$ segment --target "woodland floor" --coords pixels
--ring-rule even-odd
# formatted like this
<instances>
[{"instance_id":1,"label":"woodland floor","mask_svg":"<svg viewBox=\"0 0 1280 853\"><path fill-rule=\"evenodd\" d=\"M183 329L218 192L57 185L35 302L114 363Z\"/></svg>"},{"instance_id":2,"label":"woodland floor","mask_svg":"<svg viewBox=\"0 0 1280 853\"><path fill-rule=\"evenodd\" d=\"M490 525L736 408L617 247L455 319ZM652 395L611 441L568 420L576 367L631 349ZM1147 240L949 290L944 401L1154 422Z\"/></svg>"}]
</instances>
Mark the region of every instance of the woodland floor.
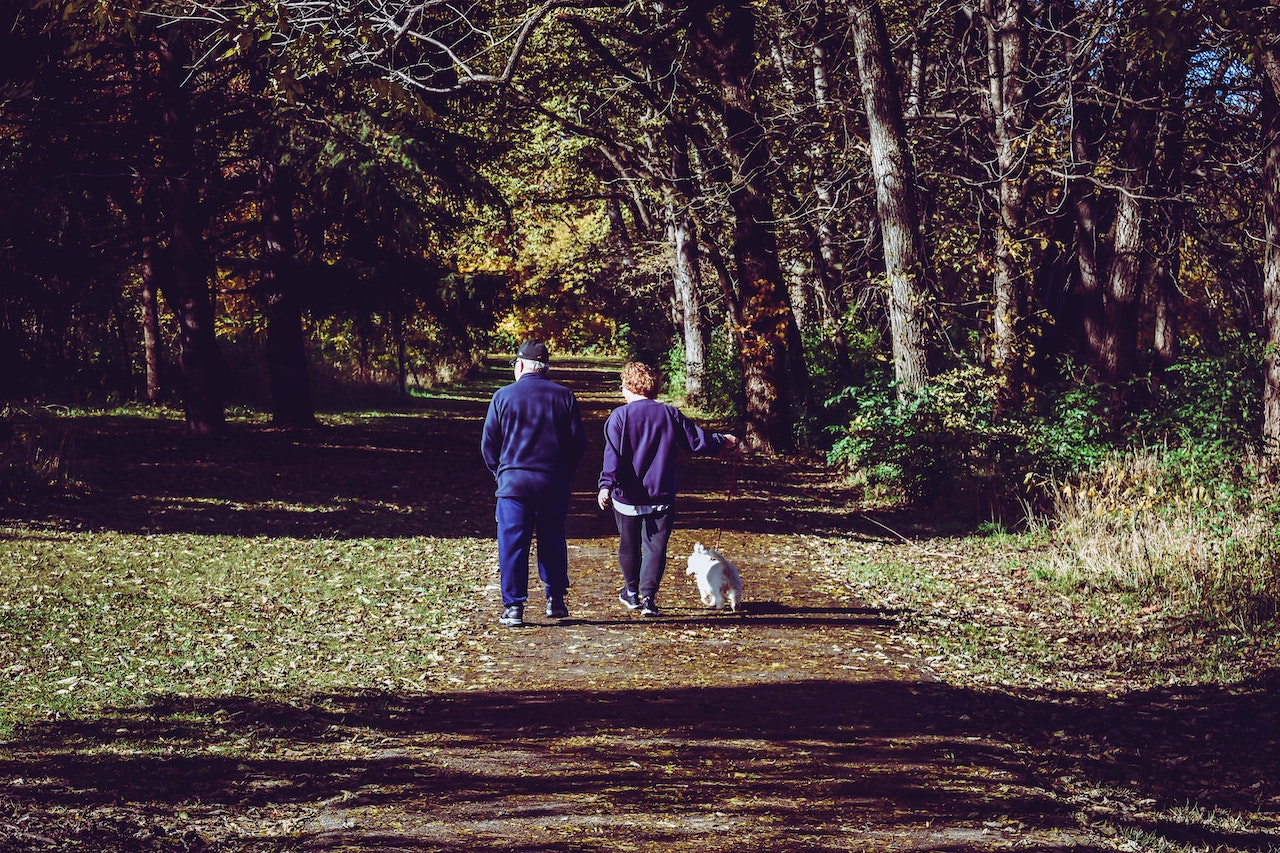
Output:
<instances>
[{"instance_id":1,"label":"woodland floor","mask_svg":"<svg viewBox=\"0 0 1280 853\"><path fill-rule=\"evenodd\" d=\"M571 618L556 622L530 607L524 629L500 628L495 556L475 566L436 653L428 690L355 691L281 700L230 695L198 709L176 700L35 728L0 747L0 849L387 851L519 850L538 851L930 851L1277 850L1276 693L1274 676L1243 689L1089 692L1067 687L1012 691L979 685L921 656L892 611L861 602L829 544L839 539L844 556L877 553L907 541L857 507L815 464L690 458L658 619L644 619L618 604L612 521L593 506L600 423L617 400L616 373L593 365L565 365L557 373L582 399L592 441L571 510ZM412 515L415 535L483 535L492 525L492 486L478 457L481 394L432 402L448 418L408 419L399 438L333 430L323 442L355 453L363 444L400 445L402 453L344 468L315 468L315 478L347 476L384 490L392 477L426 510ZM110 458L150 458L115 435L110 449L83 442L100 502L115 498L119 524L162 529L211 522L162 516L144 501L146 466L125 475ZM742 567L746 604L743 616L704 612L682 562L695 541L718 545ZM131 761L109 750L118 733L140 725L153 741L201 742L201 749ZM1237 809L1261 817L1263 824L1174 826L1161 814L1179 800L1205 811ZM919 548L948 560L955 547L918 518L891 520ZM260 536L289 529L290 519L225 517L217 523ZM340 520L353 532L368 520L354 513ZM42 826L23 817L46 812L59 818ZM213 712L217 731L190 729ZM286 457L297 439L277 434Z\"/></svg>"}]
</instances>

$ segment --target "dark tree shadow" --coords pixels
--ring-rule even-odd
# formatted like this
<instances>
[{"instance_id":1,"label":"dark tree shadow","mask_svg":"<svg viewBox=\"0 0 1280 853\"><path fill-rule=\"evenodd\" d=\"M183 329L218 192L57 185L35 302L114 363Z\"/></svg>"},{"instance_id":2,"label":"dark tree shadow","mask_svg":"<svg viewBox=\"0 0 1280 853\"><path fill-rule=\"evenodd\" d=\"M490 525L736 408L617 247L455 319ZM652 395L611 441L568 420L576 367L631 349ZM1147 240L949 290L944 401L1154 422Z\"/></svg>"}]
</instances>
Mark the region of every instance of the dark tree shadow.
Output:
<instances>
[{"instance_id":1,"label":"dark tree shadow","mask_svg":"<svg viewBox=\"0 0 1280 853\"><path fill-rule=\"evenodd\" d=\"M265 836L240 838L232 849L464 849L493 821L518 820L537 803L570 821L657 811L692 826L712 811L726 816L739 835L708 834L705 849L814 850L859 826L872 838L911 833L970 840L912 848L940 851L1003 849L1012 837L1061 831L1071 838L1085 818L1059 789L1125 787L1152 804L1151 813L1173 806L1274 813L1277 800L1277 673L1235 689L1170 689L1113 699L1077 694L1011 696L922 683L801 681L650 691L468 692L433 695L323 695L295 704L243 697L161 701L145 707L111 710L94 719L36 726L3 746L0 775L5 800L24 815L133 815L122 824L87 821L95 829L66 849L198 849L204 836L127 837L139 822L159 825L181 814L239 814L289 805L350 812L373 807L452 820L453 842L425 846L415 831L369 830L317 818L290 841ZM1118 813L1098 815L1114 827L1205 849L1264 851L1280 845L1280 835ZM662 846L664 829L626 824L628 841ZM609 835L578 838L574 850L615 850ZM1018 849L1101 850L1077 840L1059 847L1035 846ZM984 842L971 831L1015 827ZM808 842L769 827L802 827ZM354 743L373 745L352 754Z\"/></svg>"}]
</instances>

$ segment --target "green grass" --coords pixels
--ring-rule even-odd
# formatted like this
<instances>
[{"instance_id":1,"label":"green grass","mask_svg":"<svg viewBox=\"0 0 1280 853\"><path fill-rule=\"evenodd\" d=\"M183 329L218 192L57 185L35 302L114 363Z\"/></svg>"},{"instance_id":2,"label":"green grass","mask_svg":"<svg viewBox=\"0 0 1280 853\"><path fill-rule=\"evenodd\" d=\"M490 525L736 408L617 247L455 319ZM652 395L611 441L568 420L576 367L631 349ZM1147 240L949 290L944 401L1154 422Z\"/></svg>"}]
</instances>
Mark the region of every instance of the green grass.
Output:
<instances>
[{"instance_id":1,"label":"green grass","mask_svg":"<svg viewBox=\"0 0 1280 853\"><path fill-rule=\"evenodd\" d=\"M280 695L343 689L414 690L425 686L439 639L450 631L448 602L475 583L475 566L489 560L493 542L481 539L381 538L346 540L64 532L18 527L0 531L6 540L0 569L0 736L33 721L88 714L106 706L123 707L165 696Z\"/></svg>"},{"instance_id":2,"label":"green grass","mask_svg":"<svg viewBox=\"0 0 1280 853\"><path fill-rule=\"evenodd\" d=\"M851 588L868 603L892 613L901 625L900 634L934 667L969 680L1015 688L1058 688L1066 685L1099 691L1184 684L1232 684L1265 672L1280 658L1280 641L1273 621L1229 619L1199 596L1171 595L1167 578L1141 584L1105 583L1062 568L1063 543L1047 528L1011 537L971 536L953 540L916 543L904 540L880 549L872 559L851 543L832 542L833 552L846 551L842 563ZM1215 601L1220 603L1230 596L1218 594ZM1243 568L1234 577L1249 575Z\"/></svg>"}]
</instances>

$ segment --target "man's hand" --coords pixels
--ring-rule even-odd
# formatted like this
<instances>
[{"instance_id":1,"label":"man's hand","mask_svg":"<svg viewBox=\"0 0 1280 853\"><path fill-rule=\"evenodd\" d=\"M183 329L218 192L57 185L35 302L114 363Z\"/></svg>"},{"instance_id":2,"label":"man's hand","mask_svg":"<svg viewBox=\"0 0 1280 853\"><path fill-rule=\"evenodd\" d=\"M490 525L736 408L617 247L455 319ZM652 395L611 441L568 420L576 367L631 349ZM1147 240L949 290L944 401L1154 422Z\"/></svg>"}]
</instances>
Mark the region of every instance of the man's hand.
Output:
<instances>
[{"instance_id":1,"label":"man's hand","mask_svg":"<svg viewBox=\"0 0 1280 853\"><path fill-rule=\"evenodd\" d=\"M602 488L598 494L598 504L601 509L607 509L610 503L610 490L607 488Z\"/></svg>"}]
</instances>

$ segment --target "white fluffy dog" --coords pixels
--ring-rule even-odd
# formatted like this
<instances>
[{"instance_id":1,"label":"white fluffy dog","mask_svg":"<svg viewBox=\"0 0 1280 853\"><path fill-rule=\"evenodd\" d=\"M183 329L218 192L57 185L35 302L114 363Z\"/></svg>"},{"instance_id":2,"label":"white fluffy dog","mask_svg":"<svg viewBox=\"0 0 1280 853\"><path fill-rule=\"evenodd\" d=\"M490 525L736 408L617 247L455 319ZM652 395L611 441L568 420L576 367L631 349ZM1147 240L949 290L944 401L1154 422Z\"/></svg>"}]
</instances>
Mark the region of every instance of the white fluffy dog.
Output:
<instances>
[{"instance_id":1,"label":"white fluffy dog","mask_svg":"<svg viewBox=\"0 0 1280 853\"><path fill-rule=\"evenodd\" d=\"M705 547L700 543L696 543L692 554L688 557L686 573L693 576L700 592L703 603L709 607L719 610L727 607L733 612L738 612L742 589L742 579L736 566L715 549Z\"/></svg>"}]
</instances>

